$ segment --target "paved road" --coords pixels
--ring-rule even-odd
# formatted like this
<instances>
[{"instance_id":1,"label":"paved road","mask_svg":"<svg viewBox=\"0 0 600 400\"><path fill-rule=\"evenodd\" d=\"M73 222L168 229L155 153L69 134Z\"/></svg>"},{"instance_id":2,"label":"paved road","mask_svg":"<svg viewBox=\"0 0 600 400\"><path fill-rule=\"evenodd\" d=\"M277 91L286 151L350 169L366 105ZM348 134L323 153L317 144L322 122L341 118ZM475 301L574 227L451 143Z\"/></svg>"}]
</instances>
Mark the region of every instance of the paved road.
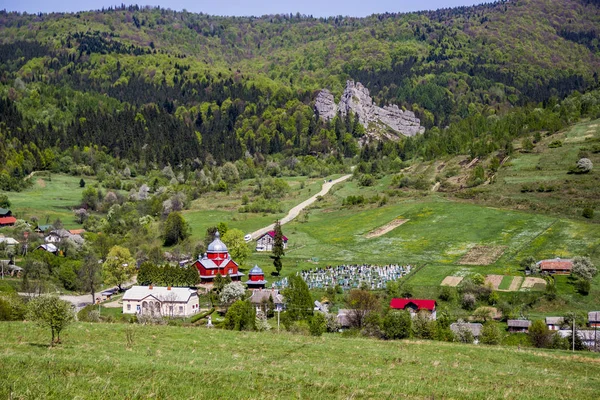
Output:
<instances>
[{"instance_id":1,"label":"paved road","mask_svg":"<svg viewBox=\"0 0 600 400\"><path fill-rule=\"evenodd\" d=\"M323 184L321 191L316 194L310 198L304 201L291 209L287 215L280 220L280 224L283 225L297 217L301 211L316 201L317 197L322 196L328 193L331 188L336 184L344 181L348 179L353 175L349 174L332 181L328 181ZM274 229L274 223L268 226L251 233L252 240L255 240L266 233Z\"/></svg>"}]
</instances>

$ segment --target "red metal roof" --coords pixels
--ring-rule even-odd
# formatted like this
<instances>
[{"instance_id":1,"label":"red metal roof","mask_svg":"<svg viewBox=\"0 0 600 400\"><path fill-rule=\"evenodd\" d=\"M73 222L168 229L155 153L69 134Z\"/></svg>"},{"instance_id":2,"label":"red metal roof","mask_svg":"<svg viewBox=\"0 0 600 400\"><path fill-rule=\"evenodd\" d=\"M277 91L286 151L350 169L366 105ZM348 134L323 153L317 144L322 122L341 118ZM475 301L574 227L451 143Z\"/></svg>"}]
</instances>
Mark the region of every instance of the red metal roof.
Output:
<instances>
[{"instance_id":1,"label":"red metal roof","mask_svg":"<svg viewBox=\"0 0 600 400\"><path fill-rule=\"evenodd\" d=\"M563 270L568 271L572 270L573 266L573 265L572 261L568 260L544 260L539 263L541 271L542 270Z\"/></svg>"},{"instance_id":2,"label":"red metal roof","mask_svg":"<svg viewBox=\"0 0 600 400\"><path fill-rule=\"evenodd\" d=\"M268 235L272 237L273 239L275 236L275 231L273 230L266 233L266 235ZM282 236L283 240L284 241L288 242L288 238L284 235Z\"/></svg>"},{"instance_id":3,"label":"red metal roof","mask_svg":"<svg viewBox=\"0 0 600 400\"><path fill-rule=\"evenodd\" d=\"M16 223L16 218L11 216L9 217L0 217L0 225L7 225Z\"/></svg>"},{"instance_id":4,"label":"red metal roof","mask_svg":"<svg viewBox=\"0 0 600 400\"><path fill-rule=\"evenodd\" d=\"M390 307L394 309L405 309L408 305L412 303L416 306L418 310L425 309L430 311L434 311L436 303L435 300L421 299L417 299L393 298L390 303Z\"/></svg>"}]
</instances>

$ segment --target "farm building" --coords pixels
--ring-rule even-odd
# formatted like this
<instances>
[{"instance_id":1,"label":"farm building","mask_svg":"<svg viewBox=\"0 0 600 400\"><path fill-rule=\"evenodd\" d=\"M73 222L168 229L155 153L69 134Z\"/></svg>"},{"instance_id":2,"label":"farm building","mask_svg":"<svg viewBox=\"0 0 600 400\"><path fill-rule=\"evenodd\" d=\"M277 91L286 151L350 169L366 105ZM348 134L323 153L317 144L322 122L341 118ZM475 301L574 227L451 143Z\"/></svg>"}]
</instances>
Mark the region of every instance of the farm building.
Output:
<instances>
[{"instance_id":1,"label":"farm building","mask_svg":"<svg viewBox=\"0 0 600 400\"><path fill-rule=\"evenodd\" d=\"M274 243L275 235L275 231L273 230L264 234L257 239L256 251L272 251ZM288 238L284 234L283 239L283 248L286 249L287 247Z\"/></svg>"},{"instance_id":2,"label":"farm building","mask_svg":"<svg viewBox=\"0 0 600 400\"><path fill-rule=\"evenodd\" d=\"M507 321L508 325L508 331L512 333L517 333L522 332L527 333L529 328L531 325L531 321L529 320L509 320Z\"/></svg>"},{"instance_id":3,"label":"farm building","mask_svg":"<svg viewBox=\"0 0 600 400\"><path fill-rule=\"evenodd\" d=\"M434 300L396 298L393 298L390 303L390 308L394 309L409 310L413 316L418 312L423 310L427 311L431 313L431 319L436 320L436 301Z\"/></svg>"},{"instance_id":4,"label":"farm building","mask_svg":"<svg viewBox=\"0 0 600 400\"><path fill-rule=\"evenodd\" d=\"M558 331L564 323L564 318L562 317L546 317L545 320L546 325L550 331Z\"/></svg>"},{"instance_id":5,"label":"farm building","mask_svg":"<svg viewBox=\"0 0 600 400\"><path fill-rule=\"evenodd\" d=\"M588 313L588 323L589 327L594 328L600 328L600 311L594 311Z\"/></svg>"},{"instance_id":6,"label":"farm building","mask_svg":"<svg viewBox=\"0 0 600 400\"><path fill-rule=\"evenodd\" d=\"M284 298L277 289L269 289L265 290L261 289L259 290L253 290L251 295L249 299L250 303L254 305L257 309L261 309L265 311L266 306L271 296L275 306L275 311L284 309Z\"/></svg>"},{"instance_id":7,"label":"farm building","mask_svg":"<svg viewBox=\"0 0 600 400\"><path fill-rule=\"evenodd\" d=\"M540 271L550 274L557 274L568 275L571 273L573 266L572 260L568 259L563 259L558 258L554 259L542 260L536 263Z\"/></svg>"},{"instance_id":8,"label":"farm building","mask_svg":"<svg viewBox=\"0 0 600 400\"><path fill-rule=\"evenodd\" d=\"M45 225L38 225L34 231L37 233L41 233L43 234L53 229L53 226L49 224Z\"/></svg>"},{"instance_id":9,"label":"farm building","mask_svg":"<svg viewBox=\"0 0 600 400\"><path fill-rule=\"evenodd\" d=\"M199 303L197 291L192 289L179 287L134 286L126 291L123 297L123 314L135 314L154 315L178 317L186 317L195 314L199 311Z\"/></svg>"},{"instance_id":10,"label":"farm building","mask_svg":"<svg viewBox=\"0 0 600 400\"><path fill-rule=\"evenodd\" d=\"M598 349L600 346L600 332L593 330L576 330L576 333L579 338L584 346L589 349ZM559 330L558 333L561 337L566 338L572 337L573 333L572 329L567 329L563 330Z\"/></svg>"},{"instance_id":11,"label":"farm building","mask_svg":"<svg viewBox=\"0 0 600 400\"><path fill-rule=\"evenodd\" d=\"M59 253L58 252L58 248L53 244L49 243L47 244L43 244L37 247L36 250L42 250L55 254Z\"/></svg>"},{"instance_id":12,"label":"farm building","mask_svg":"<svg viewBox=\"0 0 600 400\"><path fill-rule=\"evenodd\" d=\"M220 235L218 231L215 234L215 239L209 245L206 253L193 264L198 270L202 283L212 283L217 274L224 276L230 276L233 281L239 281L244 274L238 271L238 265L235 261L231 259L226 246L220 239Z\"/></svg>"},{"instance_id":13,"label":"farm building","mask_svg":"<svg viewBox=\"0 0 600 400\"><path fill-rule=\"evenodd\" d=\"M483 326L481 323L473 323L459 322L457 323L452 323L450 326L450 330L456 335L462 334L462 331L465 330L471 333L474 339L474 343L479 343L479 337L481 333Z\"/></svg>"},{"instance_id":14,"label":"farm building","mask_svg":"<svg viewBox=\"0 0 600 400\"><path fill-rule=\"evenodd\" d=\"M12 212L8 209L4 208L0 208L0 217L8 217L12 216Z\"/></svg>"},{"instance_id":15,"label":"farm building","mask_svg":"<svg viewBox=\"0 0 600 400\"><path fill-rule=\"evenodd\" d=\"M15 246L19 244L19 242L13 238L9 237L5 237L4 235L0 235L0 244L4 244L7 246Z\"/></svg>"},{"instance_id":16,"label":"farm building","mask_svg":"<svg viewBox=\"0 0 600 400\"><path fill-rule=\"evenodd\" d=\"M13 226L16 222L16 218L10 215L6 216L0 216L0 227L9 226Z\"/></svg>"},{"instance_id":17,"label":"farm building","mask_svg":"<svg viewBox=\"0 0 600 400\"><path fill-rule=\"evenodd\" d=\"M256 265L248 272L249 280L246 282L248 289L263 289L267 282L264 277L264 273L261 268Z\"/></svg>"}]
</instances>

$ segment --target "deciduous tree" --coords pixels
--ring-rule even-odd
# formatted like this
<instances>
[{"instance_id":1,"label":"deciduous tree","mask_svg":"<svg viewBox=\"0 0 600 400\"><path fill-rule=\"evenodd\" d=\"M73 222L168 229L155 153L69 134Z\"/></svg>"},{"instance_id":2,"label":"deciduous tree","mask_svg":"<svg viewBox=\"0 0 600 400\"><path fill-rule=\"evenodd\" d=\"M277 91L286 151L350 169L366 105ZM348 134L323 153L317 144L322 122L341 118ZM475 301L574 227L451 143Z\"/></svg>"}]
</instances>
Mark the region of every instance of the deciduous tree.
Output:
<instances>
[{"instance_id":1,"label":"deciduous tree","mask_svg":"<svg viewBox=\"0 0 600 400\"><path fill-rule=\"evenodd\" d=\"M60 299L54 295L44 295L32 299L28 304L28 309L27 318L35 322L42 327L46 328L50 328L52 337L51 347L60 342L60 334L74 319L74 314L71 303Z\"/></svg>"},{"instance_id":2,"label":"deciduous tree","mask_svg":"<svg viewBox=\"0 0 600 400\"><path fill-rule=\"evenodd\" d=\"M135 273L135 261L131 255L129 249L116 245L111 248L102 267L102 273L105 283L118 286L119 290L122 290L122 285L132 278Z\"/></svg>"}]
</instances>

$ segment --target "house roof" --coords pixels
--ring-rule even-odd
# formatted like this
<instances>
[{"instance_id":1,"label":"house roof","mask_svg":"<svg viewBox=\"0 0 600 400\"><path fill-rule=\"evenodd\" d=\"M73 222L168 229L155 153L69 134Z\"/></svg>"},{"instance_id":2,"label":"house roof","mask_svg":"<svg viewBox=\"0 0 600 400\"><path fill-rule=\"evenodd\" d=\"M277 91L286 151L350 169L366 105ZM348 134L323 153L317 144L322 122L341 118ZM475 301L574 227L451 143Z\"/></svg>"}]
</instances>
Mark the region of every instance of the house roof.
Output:
<instances>
[{"instance_id":1,"label":"house roof","mask_svg":"<svg viewBox=\"0 0 600 400\"><path fill-rule=\"evenodd\" d=\"M431 311L435 310L436 301L434 300L412 299L408 298L409 299L399 298L393 298L390 303L390 307L394 309L404 309L410 304L414 304L417 308L419 310L425 309Z\"/></svg>"},{"instance_id":2,"label":"house roof","mask_svg":"<svg viewBox=\"0 0 600 400\"><path fill-rule=\"evenodd\" d=\"M54 244L49 243L47 244L43 244L39 246L38 245L38 249L42 249L49 252L54 253L55 253L59 250L58 249Z\"/></svg>"},{"instance_id":3,"label":"house roof","mask_svg":"<svg viewBox=\"0 0 600 400\"><path fill-rule=\"evenodd\" d=\"M123 297L123 300L141 300L150 296L155 298L160 301L179 302L188 302L191 297L197 295L197 291L186 287L170 287L144 286L131 286L133 287L126 291Z\"/></svg>"},{"instance_id":4,"label":"house roof","mask_svg":"<svg viewBox=\"0 0 600 400\"><path fill-rule=\"evenodd\" d=\"M593 311L588 313L588 322L600 322L600 311Z\"/></svg>"},{"instance_id":5,"label":"house roof","mask_svg":"<svg viewBox=\"0 0 600 400\"><path fill-rule=\"evenodd\" d=\"M461 329L466 329L470 331L473 335L475 337L479 337L483 326L481 323L452 323L450 326L451 331L458 334Z\"/></svg>"},{"instance_id":6,"label":"house roof","mask_svg":"<svg viewBox=\"0 0 600 400\"><path fill-rule=\"evenodd\" d=\"M57 236L61 238L67 238L71 236L72 235L68 230L64 229L57 229L50 232L49 235L53 235Z\"/></svg>"},{"instance_id":7,"label":"house roof","mask_svg":"<svg viewBox=\"0 0 600 400\"><path fill-rule=\"evenodd\" d=\"M16 223L16 218L11 216L7 216L9 217L0 217L0 225L5 225L12 224Z\"/></svg>"},{"instance_id":8,"label":"house roof","mask_svg":"<svg viewBox=\"0 0 600 400\"><path fill-rule=\"evenodd\" d=\"M595 330L576 330L576 332L579 337L582 341L585 341L592 342L597 338ZM564 338L571 337L573 333L572 329L568 329L564 330L559 330L558 332L560 336Z\"/></svg>"},{"instance_id":9,"label":"house roof","mask_svg":"<svg viewBox=\"0 0 600 400\"><path fill-rule=\"evenodd\" d=\"M80 235L86 232L86 230L84 229L72 229L72 230L67 231L73 235Z\"/></svg>"},{"instance_id":10,"label":"house roof","mask_svg":"<svg viewBox=\"0 0 600 400\"><path fill-rule=\"evenodd\" d=\"M529 320L509 320L507 321L508 327L514 327L527 328L531 326L531 321Z\"/></svg>"},{"instance_id":11,"label":"house roof","mask_svg":"<svg viewBox=\"0 0 600 400\"><path fill-rule=\"evenodd\" d=\"M203 256L203 257L195 262L199 263L207 269L209 269L226 268L229 263L234 263L237 267L237 263L230 258L229 257L224 259L219 263L214 262L219 260L212 260L205 256Z\"/></svg>"},{"instance_id":12,"label":"house roof","mask_svg":"<svg viewBox=\"0 0 600 400\"><path fill-rule=\"evenodd\" d=\"M271 290L255 290L249 299L251 303L256 304L260 304L264 301L268 301L270 295L272 297L275 304L284 304L284 298L276 288Z\"/></svg>"},{"instance_id":13,"label":"house roof","mask_svg":"<svg viewBox=\"0 0 600 400\"><path fill-rule=\"evenodd\" d=\"M267 235L273 238L275 238L275 232L276 231L272 230L268 232L267 232L260 237L259 239ZM287 242L288 240L288 238L284 235L283 234L282 238L284 242Z\"/></svg>"},{"instance_id":14,"label":"house roof","mask_svg":"<svg viewBox=\"0 0 600 400\"><path fill-rule=\"evenodd\" d=\"M10 210L5 208L0 208L0 215L2 216L6 215L10 213Z\"/></svg>"},{"instance_id":15,"label":"house roof","mask_svg":"<svg viewBox=\"0 0 600 400\"><path fill-rule=\"evenodd\" d=\"M50 224L46 224L48 225L38 225L36 229L37 230L44 232L54 227Z\"/></svg>"},{"instance_id":16,"label":"house roof","mask_svg":"<svg viewBox=\"0 0 600 400\"><path fill-rule=\"evenodd\" d=\"M563 259L557 258L555 259L542 260L537 263L541 270L557 270L568 271L572 270L573 266L572 260L568 259Z\"/></svg>"},{"instance_id":17,"label":"house roof","mask_svg":"<svg viewBox=\"0 0 600 400\"><path fill-rule=\"evenodd\" d=\"M564 322L564 317L546 317L545 320L546 325L562 325Z\"/></svg>"},{"instance_id":18,"label":"house roof","mask_svg":"<svg viewBox=\"0 0 600 400\"><path fill-rule=\"evenodd\" d=\"M13 238L9 237L0 237L0 243L6 243L6 245L18 245L19 243L18 241Z\"/></svg>"}]
</instances>

